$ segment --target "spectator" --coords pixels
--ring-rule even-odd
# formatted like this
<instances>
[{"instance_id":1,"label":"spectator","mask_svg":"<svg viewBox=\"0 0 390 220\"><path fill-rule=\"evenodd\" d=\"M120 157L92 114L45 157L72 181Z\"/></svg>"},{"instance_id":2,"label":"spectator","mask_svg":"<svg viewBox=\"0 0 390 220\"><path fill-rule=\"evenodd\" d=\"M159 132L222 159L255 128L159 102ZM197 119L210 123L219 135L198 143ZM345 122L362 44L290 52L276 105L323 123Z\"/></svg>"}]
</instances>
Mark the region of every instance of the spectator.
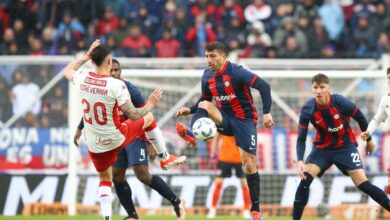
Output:
<instances>
[{"instance_id":1,"label":"spectator","mask_svg":"<svg viewBox=\"0 0 390 220\"><path fill-rule=\"evenodd\" d=\"M15 36L15 40L18 46L22 48L28 48L28 44L27 40L28 32L25 30L23 21L20 19L15 19L14 23L13 24L13 28Z\"/></svg>"},{"instance_id":2,"label":"spectator","mask_svg":"<svg viewBox=\"0 0 390 220\"><path fill-rule=\"evenodd\" d=\"M295 48L290 48L290 50L293 49L298 49L299 51L299 57L304 57L303 54L306 54L308 50L308 46L306 37L304 33L300 30L296 26L292 17L285 17L282 22L282 26L276 31L274 39L274 44L277 49L279 54L282 52L286 55L287 38L292 37L294 38L290 40L290 46L295 46L295 44L297 44Z\"/></svg>"},{"instance_id":3,"label":"spectator","mask_svg":"<svg viewBox=\"0 0 390 220\"><path fill-rule=\"evenodd\" d=\"M54 45L54 41L55 29L52 25L49 24L43 29L42 34L42 44L43 50L45 54L49 54L52 49Z\"/></svg>"},{"instance_id":4,"label":"spectator","mask_svg":"<svg viewBox=\"0 0 390 220\"><path fill-rule=\"evenodd\" d=\"M245 48L243 52L240 56L240 58L248 57L253 58L257 58L266 57L268 49L272 44L272 41L270 37L264 30L264 26L261 21L257 21L252 24L252 29L250 34L248 35L247 40L248 45Z\"/></svg>"},{"instance_id":5,"label":"spectator","mask_svg":"<svg viewBox=\"0 0 390 220\"><path fill-rule=\"evenodd\" d=\"M152 45L150 40L147 36L142 33L140 27L137 25L132 25L130 28L130 32L129 36L123 39L121 43L121 47L123 48L124 55L128 57L150 57L151 55L151 49Z\"/></svg>"},{"instance_id":6,"label":"spectator","mask_svg":"<svg viewBox=\"0 0 390 220\"><path fill-rule=\"evenodd\" d=\"M152 37L156 37L152 34L155 32L159 25L159 19L153 15L149 14L146 5L144 5L139 8L138 15L134 20L133 23L140 25L142 32L143 33L148 36L154 38Z\"/></svg>"},{"instance_id":7,"label":"spectator","mask_svg":"<svg viewBox=\"0 0 390 220\"><path fill-rule=\"evenodd\" d=\"M300 17L308 17L309 19L309 21L314 21L315 18L318 17L318 7L314 2L314 0L302 0L300 4L296 7L294 15L295 20L298 21ZM310 25L312 25L311 22Z\"/></svg>"},{"instance_id":8,"label":"spectator","mask_svg":"<svg viewBox=\"0 0 390 220\"><path fill-rule=\"evenodd\" d=\"M193 18L201 14L205 14L207 22L216 23L216 13L217 9L216 5L212 2L210 2L207 0L197 0L191 7L190 11Z\"/></svg>"},{"instance_id":9,"label":"spectator","mask_svg":"<svg viewBox=\"0 0 390 220\"><path fill-rule=\"evenodd\" d=\"M117 57L123 56L122 48L119 47L118 42L112 35L108 35L106 39L106 44L108 48L110 48L112 55L112 56ZM87 45L85 45L86 47L87 50Z\"/></svg>"},{"instance_id":10,"label":"spectator","mask_svg":"<svg viewBox=\"0 0 390 220\"><path fill-rule=\"evenodd\" d=\"M358 20L358 25L356 29L354 29L353 36L352 49L352 53L355 57L360 58L364 58L373 57L375 53L376 43L376 36L374 26L369 25L369 18L362 14Z\"/></svg>"},{"instance_id":11,"label":"spectator","mask_svg":"<svg viewBox=\"0 0 390 220\"><path fill-rule=\"evenodd\" d=\"M62 21L58 26L56 34L56 41L63 40L69 46L71 50L75 49L77 44L77 41L82 38L82 37L85 32L85 30L81 23L76 19L78 18L72 18L71 13L72 12L65 12L63 16L63 20Z\"/></svg>"},{"instance_id":12,"label":"spectator","mask_svg":"<svg viewBox=\"0 0 390 220\"><path fill-rule=\"evenodd\" d=\"M360 3L356 4L353 9L353 11L351 27L354 29L359 25L358 23L360 18L363 17L367 18L369 22L369 23L373 24L375 16L376 16L376 9L375 5L370 2L370 0L360 0Z\"/></svg>"},{"instance_id":13,"label":"spectator","mask_svg":"<svg viewBox=\"0 0 390 220\"><path fill-rule=\"evenodd\" d=\"M114 32L118 27L119 23L118 17L115 15L112 9L113 8L107 7L104 12L104 14L103 19L98 22L97 27L97 32L98 36L103 36L106 34Z\"/></svg>"},{"instance_id":14,"label":"spectator","mask_svg":"<svg viewBox=\"0 0 390 220\"><path fill-rule=\"evenodd\" d=\"M116 17L124 17L125 10L124 12L125 4L126 0L99 0L98 2L100 3L99 7L104 10L107 8L111 8Z\"/></svg>"},{"instance_id":15,"label":"spectator","mask_svg":"<svg viewBox=\"0 0 390 220\"><path fill-rule=\"evenodd\" d=\"M30 52L31 50L30 54L33 55L44 55L45 53L43 49L42 42L41 40L35 37L32 37L30 44Z\"/></svg>"},{"instance_id":16,"label":"spectator","mask_svg":"<svg viewBox=\"0 0 390 220\"><path fill-rule=\"evenodd\" d=\"M4 78L0 75L0 94L2 94L2 98L0 100L0 121L4 122L5 121L9 119L11 117L10 113L10 108L11 104L7 95L9 93L10 89L9 85L6 82Z\"/></svg>"},{"instance_id":17,"label":"spectator","mask_svg":"<svg viewBox=\"0 0 390 220\"><path fill-rule=\"evenodd\" d=\"M217 23L221 23L227 26L231 23L231 19L235 17L237 17L239 20L241 25L243 25L245 21L242 8L237 3L236 5L235 0L224 0L224 4L220 6L217 10Z\"/></svg>"},{"instance_id":18,"label":"spectator","mask_svg":"<svg viewBox=\"0 0 390 220\"><path fill-rule=\"evenodd\" d=\"M200 15L195 18L195 26L189 28L187 32L185 37L187 45L189 46L190 54L192 56L204 56L205 52L205 45L216 40L216 37L214 32L212 28L208 27L205 23L205 19L204 15Z\"/></svg>"},{"instance_id":19,"label":"spectator","mask_svg":"<svg viewBox=\"0 0 390 220\"><path fill-rule=\"evenodd\" d=\"M124 3L123 11L121 15L125 16L126 17L128 21L132 23L133 19L134 19L137 17L139 9L143 4L143 1L139 0L125 0L125 5Z\"/></svg>"},{"instance_id":20,"label":"spectator","mask_svg":"<svg viewBox=\"0 0 390 220\"><path fill-rule=\"evenodd\" d=\"M379 57L383 54L388 53L390 53L390 44L389 35L385 32L381 32L379 35L377 46L377 57Z\"/></svg>"},{"instance_id":21,"label":"spectator","mask_svg":"<svg viewBox=\"0 0 390 220\"><path fill-rule=\"evenodd\" d=\"M157 57L163 58L166 57L178 57L180 53L180 44L176 39L172 38L171 33L169 30L164 30L163 33L163 38L156 42L155 47L156 49L156 53Z\"/></svg>"},{"instance_id":22,"label":"spectator","mask_svg":"<svg viewBox=\"0 0 390 220\"><path fill-rule=\"evenodd\" d=\"M9 28L7 28L4 32L2 40L0 43L0 47L1 53L5 54L4 55L8 54L9 50L9 45L13 42L15 41L15 35L13 29Z\"/></svg>"},{"instance_id":23,"label":"spectator","mask_svg":"<svg viewBox=\"0 0 390 220\"><path fill-rule=\"evenodd\" d=\"M323 24L329 35L329 39L334 42L337 42L343 29L344 25L344 17L342 9L340 5L337 1L338 0L324 0L324 2L322 6L320 6L319 11L319 15L321 18L323 22Z\"/></svg>"},{"instance_id":24,"label":"spectator","mask_svg":"<svg viewBox=\"0 0 390 220\"><path fill-rule=\"evenodd\" d=\"M34 116L38 115L41 109L41 100L37 98L39 92L39 88L37 84L30 82L30 78L28 74L20 72L20 70L16 70L14 75L16 80L15 79L16 85L12 89L10 96L12 102L13 114L21 114L25 115L27 111L31 111Z\"/></svg>"},{"instance_id":25,"label":"spectator","mask_svg":"<svg viewBox=\"0 0 390 220\"><path fill-rule=\"evenodd\" d=\"M330 44L322 48L321 52L322 56L322 58L335 58L336 52L335 46L334 46Z\"/></svg>"},{"instance_id":26,"label":"spectator","mask_svg":"<svg viewBox=\"0 0 390 220\"><path fill-rule=\"evenodd\" d=\"M286 17L291 17L293 14L293 8L294 10L293 4L289 3L283 3L279 5L278 5L275 11L275 12L271 18L270 24L270 28L269 32L271 36L274 36L274 32L282 25L282 20Z\"/></svg>"},{"instance_id":27,"label":"spectator","mask_svg":"<svg viewBox=\"0 0 390 220\"><path fill-rule=\"evenodd\" d=\"M126 18L122 17L119 21L119 25L117 29L113 32L112 36L113 36L116 42L122 42L122 41L129 33L129 27L128 22Z\"/></svg>"},{"instance_id":28,"label":"spectator","mask_svg":"<svg viewBox=\"0 0 390 220\"><path fill-rule=\"evenodd\" d=\"M306 56L306 54L302 48L301 50L301 46L298 41L296 37L292 36L290 36L286 39L286 43L284 47L280 48L279 49L278 54L279 52L280 57L285 58L294 58L296 59L301 58L305 58Z\"/></svg>"},{"instance_id":29,"label":"spectator","mask_svg":"<svg viewBox=\"0 0 390 220\"><path fill-rule=\"evenodd\" d=\"M176 19L174 20L174 24L176 31L176 33L172 33L172 36L176 36L177 40L183 45L185 42L185 36L190 26L190 24L188 20L188 18L184 9L180 8L179 8L176 13Z\"/></svg>"},{"instance_id":30,"label":"spectator","mask_svg":"<svg viewBox=\"0 0 390 220\"><path fill-rule=\"evenodd\" d=\"M272 14L272 10L271 6L266 3L265 0L253 0L253 4L247 6L244 12L245 18L247 22L251 24L252 23L256 21L260 21L263 22L266 27L267 27L266 30L269 30L270 20Z\"/></svg>"},{"instance_id":31,"label":"spectator","mask_svg":"<svg viewBox=\"0 0 390 220\"><path fill-rule=\"evenodd\" d=\"M389 33L390 31L390 0L384 0L384 3L377 6L377 10L379 18L379 30L382 31Z\"/></svg>"}]
</instances>

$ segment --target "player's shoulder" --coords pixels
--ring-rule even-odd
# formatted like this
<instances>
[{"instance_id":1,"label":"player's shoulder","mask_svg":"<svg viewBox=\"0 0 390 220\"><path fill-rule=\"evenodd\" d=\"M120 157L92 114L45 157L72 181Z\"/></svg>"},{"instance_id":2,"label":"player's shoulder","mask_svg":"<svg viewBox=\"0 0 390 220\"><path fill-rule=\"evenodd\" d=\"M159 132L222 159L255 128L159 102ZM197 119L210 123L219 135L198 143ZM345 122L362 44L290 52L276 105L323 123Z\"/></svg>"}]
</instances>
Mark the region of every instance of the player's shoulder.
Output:
<instances>
[{"instance_id":1,"label":"player's shoulder","mask_svg":"<svg viewBox=\"0 0 390 220\"><path fill-rule=\"evenodd\" d=\"M331 96L333 102L337 104L337 103L341 103L342 104L346 102L352 102L351 100L344 96L340 94L336 93L332 93Z\"/></svg>"},{"instance_id":2,"label":"player's shoulder","mask_svg":"<svg viewBox=\"0 0 390 220\"><path fill-rule=\"evenodd\" d=\"M313 113L316 105L315 102L315 98L310 98L312 99L307 100L304 104L301 109L301 114L307 114L309 115Z\"/></svg>"}]
</instances>

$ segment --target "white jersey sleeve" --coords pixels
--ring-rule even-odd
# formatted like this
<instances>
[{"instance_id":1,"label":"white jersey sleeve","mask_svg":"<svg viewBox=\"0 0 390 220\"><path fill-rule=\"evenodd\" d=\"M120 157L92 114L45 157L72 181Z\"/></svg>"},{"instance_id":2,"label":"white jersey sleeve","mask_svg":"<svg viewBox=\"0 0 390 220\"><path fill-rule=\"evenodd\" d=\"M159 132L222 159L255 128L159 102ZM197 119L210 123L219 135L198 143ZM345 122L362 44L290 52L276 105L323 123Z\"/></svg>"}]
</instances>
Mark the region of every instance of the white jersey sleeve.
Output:
<instances>
[{"instance_id":1,"label":"white jersey sleeve","mask_svg":"<svg viewBox=\"0 0 390 220\"><path fill-rule=\"evenodd\" d=\"M384 122L388 117L390 113L390 93L382 97L380 102L378 106L378 109L374 117L370 122L368 127L367 130L370 134L373 134L376 130L381 122Z\"/></svg>"},{"instance_id":2,"label":"white jersey sleeve","mask_svg":"<svg viewBox=\"0 0 390 220\"><path fill-rule=\"evenodd\" d=\"M119 106L125 104L126 100L130 100L130 96L127 88L124 82L122 81L120 81L119 86L117 86L113 92L113 95L114 97L117 101Z\"/></svg>"}]
</instances>

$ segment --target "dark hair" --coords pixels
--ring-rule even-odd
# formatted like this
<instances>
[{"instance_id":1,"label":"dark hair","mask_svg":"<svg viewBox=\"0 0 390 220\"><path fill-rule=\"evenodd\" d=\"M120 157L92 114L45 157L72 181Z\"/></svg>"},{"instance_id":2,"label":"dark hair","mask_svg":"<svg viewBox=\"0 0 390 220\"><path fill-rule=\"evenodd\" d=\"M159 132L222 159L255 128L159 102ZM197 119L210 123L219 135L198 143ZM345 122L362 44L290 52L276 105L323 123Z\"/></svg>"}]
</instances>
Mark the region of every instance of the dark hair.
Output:
<instances>
[{"instance_id":1,"label":"dark hair","mask_svg":"<svg viewBox=\"0 0 390 220\"><path fill-rule=\"evenodd\" d=\"M110 49L102 45L100 45L93 50L91 54L91 58L93 62L94 63L98 66L101 66L106 57L111 53Z\"/></svg>"},{"instance_id":2,"label":"dark hair","mask_svg":"<svg viewBox=\"0 0 390 220\"><path fill-rule=\"evenodd\" d=\"M112 59L112 63L115 63L119 65L120 67L120 64L118 60L114 58Z\"/></svg>"},{"instance_id":3,"label":"dark hair","mask_svg":"<svg viewBox=\"0 0 390 220\"><path fill-rule=\"evenodd\" d=\"M227 55L227 50L226 46L222 43L218 41L215 41L206 45L206 51L210 51L217 50L217 51L222 52L226 55Z\"/></svg>"},{"instance_id":4,"label":"dark hair","mask_svg":"<svg viewBox=\"0 0 390 220\"><path fill-rule=\"evenodd\" d=\"M387 70L387 75L390 74L390 67L388 67Z\"/></svg>"},{"instance_id":5,"label":"dark hair","mask_svg":"<svg viewBox=\"0 0 390 220\"><path fill-rule=\"evenodd\" d=\"M325 84L329 84L329 80L328 76L327 76L324 74L320 73L312 77L312 83L314 83L314 82L318 84L325 83Z\"/></svg>"}]
</instances>

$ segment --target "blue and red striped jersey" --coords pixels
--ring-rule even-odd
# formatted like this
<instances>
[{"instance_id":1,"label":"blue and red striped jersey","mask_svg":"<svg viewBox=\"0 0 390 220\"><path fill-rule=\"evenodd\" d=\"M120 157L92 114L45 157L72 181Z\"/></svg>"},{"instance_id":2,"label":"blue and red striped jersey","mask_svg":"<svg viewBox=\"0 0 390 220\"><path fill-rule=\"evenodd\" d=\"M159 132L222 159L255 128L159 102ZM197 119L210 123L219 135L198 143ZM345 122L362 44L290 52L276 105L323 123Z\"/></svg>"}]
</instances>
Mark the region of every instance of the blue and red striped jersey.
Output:
<instances>
[{"instance_id":1,"label":"blue and red striped jersey","mask_svg":"<svg viewBox=\"0 0 390 220\"><path fill-rule=\"evenodd\" d=\"M364 131L367 129L367 120L358 108L353 102L341 95L337 94L330 94L329 102L327 106L323 107L318 106L314 98L311 99L305 103L300 112L297 147L298 160L302 160L304 152L307 133L309 122L313 125L316 130L316 134L312 144L318 149L332 149L341 148L349 144L357 145L357 142L350 126L350 117L353 117L359 124L361 130ZM298 152L303 150L303 152Z\"/></svg>"},{"instance_id":2,"label":"blue and red striped jersey","mask_svg":"<svg viewBox=\"0 0 390 220\"><path fill-rule=\"evenodd\" d=\"M252 87L258 89L260 92L263 103L263 113L265 114L270 112L271 104L270 87L266 82L256 75L242 67L233 63L227 61L220 72L215 73L209 69L205 70L201 81L202 89L202 95L201 99L211 101L214 97L217 107L228 115L242 119L251 119L256 125L258 116L256 108L253 102L253 98L250 89Z\"/></svg>"}]
</instances>

